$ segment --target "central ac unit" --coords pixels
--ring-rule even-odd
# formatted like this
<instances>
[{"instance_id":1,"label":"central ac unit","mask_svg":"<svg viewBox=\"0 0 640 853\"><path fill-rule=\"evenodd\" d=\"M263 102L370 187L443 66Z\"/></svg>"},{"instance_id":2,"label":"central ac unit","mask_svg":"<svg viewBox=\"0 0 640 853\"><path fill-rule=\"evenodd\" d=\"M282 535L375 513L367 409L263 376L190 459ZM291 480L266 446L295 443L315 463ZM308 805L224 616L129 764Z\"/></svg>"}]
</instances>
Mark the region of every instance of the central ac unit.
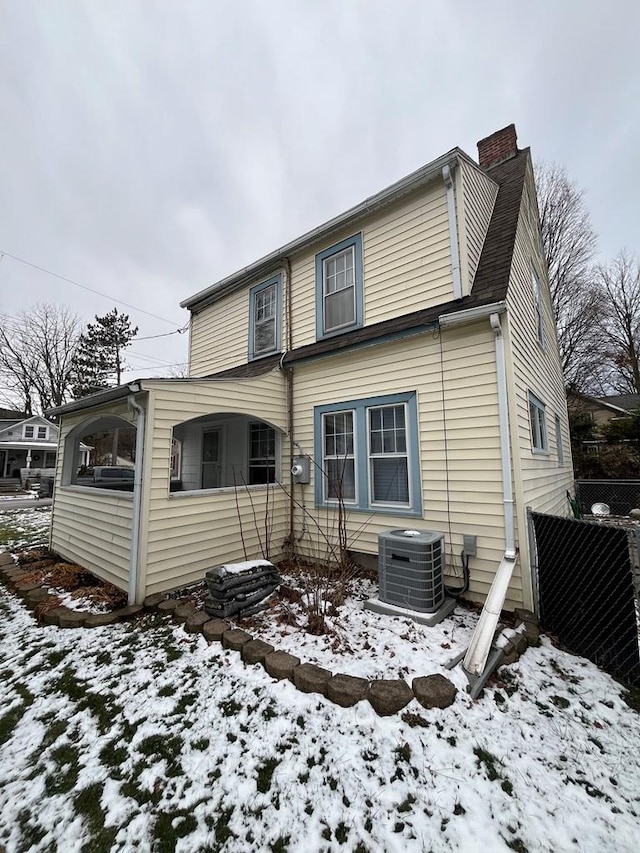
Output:
<instances>
[{"instance_id":1,"label":"central ac unit","mask_svg":"<svg viewBox=\"0 0 640 853\"><path fill-rule=\"evenodd\" d=\"M439 532L395 529L378 534L378 547L379 601L412 610L429 613L438 610L445 600L444 573L444 534Z\"/></svg>"}]
</instances>

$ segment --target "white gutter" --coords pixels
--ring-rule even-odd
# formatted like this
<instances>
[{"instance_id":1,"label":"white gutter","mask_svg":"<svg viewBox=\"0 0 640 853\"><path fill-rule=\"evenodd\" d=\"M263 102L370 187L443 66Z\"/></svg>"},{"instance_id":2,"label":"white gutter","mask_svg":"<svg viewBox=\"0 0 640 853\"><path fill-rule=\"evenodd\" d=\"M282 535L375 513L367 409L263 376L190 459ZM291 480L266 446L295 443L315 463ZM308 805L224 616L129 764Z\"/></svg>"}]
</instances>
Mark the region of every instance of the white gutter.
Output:
<instances>
[{"instance_id":1,"label":"white gutter","mask_svg":"<svg viewBox=\"0 0 640 853\"><path fill-rule=\"evenodd\" d=\"M514 525L514 513L508 415L506 371L503 334L498 313L492 313L489 318L495 337L496 371L497 375L499 427L501 451L504 524L505 528L505 552L498 568L463 662L463 668L472 675L478 677L482 675L487 661L515 564L516 557Z\"/></svg>"},{"instance_id":2,"label":"white gutter","mask_svg":"<svg viewBox=\"0 0 640 853\"><path fill-rule=\"evenodd\" d=\"M506 312L506 305L504 301L500 301L441 315L438 319L439 326L442 328L450 327L467 323L486 318L490 318L492 314L498 314Z\"/></svg>"},{"instance_id":3,"label":"white gutter","mask_svg":"<svg viewBox=\"0 0 640 853\"><path fill-rule=\"evenodd\" d=\"M133 501L129 574L128 593L128 604L136 604L139 569L138 561L139 551L140 527L142 495L142 481L145 427L145 410L136 403L134 395L132 393L128 398L128 402L137 414Z\"/></svg>"},{"instance_id":4,"label":"white gutter","mask_svg":"<svg viewBox=\"0 0 640 853\"><path fill-rule=\"evenodd\" d=\"M459 299L463 297L461 278L461 273L458 240L457 218L456 213L454 184L449 164L445 164L442 169L442 175L446 188L448 212L449 235L450 239L453 280L453 291L454 299Z\"/></svg>"}]
</instances>

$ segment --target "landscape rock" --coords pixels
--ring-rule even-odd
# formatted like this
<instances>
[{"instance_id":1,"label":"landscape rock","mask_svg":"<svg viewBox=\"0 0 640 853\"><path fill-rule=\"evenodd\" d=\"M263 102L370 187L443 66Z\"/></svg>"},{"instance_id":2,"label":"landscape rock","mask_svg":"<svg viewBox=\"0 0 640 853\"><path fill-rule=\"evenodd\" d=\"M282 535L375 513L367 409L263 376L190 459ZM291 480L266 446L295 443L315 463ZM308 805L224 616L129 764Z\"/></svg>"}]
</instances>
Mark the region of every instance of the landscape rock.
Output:
<instances>
[{"instance_id":1,"label":"landscape rock","mask_svg":"<svg viewBox=\"0 0 640 853\"><path fill-rule=\"evenodd\" d=\"M150 595L145 598L143 604L144 609L152 611L157 610L158 606L161 602L165 600L165 593L156 593L151 595Z\"/></svg>"},{"instance_id":2,"label":"landscape rock","mask_svg":"<svg viewBox=\"0 0 640 853\"><path fill-rule=\"evenodd\" d=\"M296 667L293 673L293 682L296 687L303 692L308 693L319 693L326 696L327 689L327 685L332 676L331 672L314 664L305 663Z\"/></svg>"},{"instance_id":3,"label":"landscape rock","mask_svg":"<svg viewBox=\"0 0 640 853\"><path fill-rule=\"evenodd\" d=\"M185 622L187 618L195 612L195 605L191 602L179 602L175 608L174 608L172 617L174 622L178 623Z\"/></svg>"},{"instance_id":4,"label":"landscape rock","mask_svg":"<svg viewBox=\"0 0 640 853\"><path fill-rule=\"evenodd\" d=\"M67 608L62 606L47 611L43 614L42 619L43 623L47 625L52 625L59 626L59 621L60 615L70 612Z\"/></svg>"},{"instance_id":5,"label":"landscape rock","mask_svg":"<svg viewBox=\"0 0 640 853\"><path fill-rule=\"evenodd\" d=\"M47 589L43 587L38 587L24 595L25 602L29 607L33 607L48 598L49 596Z\"/></svg>"},{"instance_id":6,"label":"landscape rock","mask_svg":"<svg viewBox=\"0 0 640 853\"><path fill-rule=\"evenodd\" d=\"M290 679L291 681L296 668L300 665L300 658L282 651L275 651L266 656L264 663L265 669L270 676L277 679Z\"/></svg>"},{"instance_id":7,"label":"landscape rock","mask_svg":"<svg viewBox=\"0 0 640 853\"><path fill-rule=\"evenodd\" d=\"M57 623L59 627L64 629L69 628L81 628L84 626L84 622L88 614L85 612L70 610L64 607L59 608L58 621Z\"/></svg>"},{"instance_id":8,"label":"landscape rock","mask_svg":"<svg viewBox=\"0 0 640 853\"><path fill-rule=\"evenodd\" d=\"M38 583L21 583L23 582L15 584L15 590L21 597L26 598L27 595L39 589L42 589L42 585Z\"/></svg>"},{"instance_id":9,"label":"landscape rock","mask_svg":"<svg viewBox=\"0 0 640 853\"><path fill-rule=\"evenodd\" d=\"M438 708L444 709L450 706L454 701L458 691L454 684L447 678L439 673L427 676L414 678L412 684L413 693L422 706L427 709Z\"/></svg>"},{"instance_id":10,"label":"landscape rock","mask_svg":"<svg viewBox=\"0 0 640 853\"><path fill-rule=\"evenodd\" d=\"M329 700L342 707L350 707L367 697L369 687L369 683L366 679L343 674L336 674L328 682L326 695Z\"/></svg>"},{"instance_id":11,"label":"landscape rock","mask_svg":"<svg viewBox=\"0 0 640 853\"><path fill-rule=\"evenodd\" d=\"M225 631L222 638L222 643L223 647L236 651L240 651L245 644L252 640L251 635L241 629L236 628Z\"/></svg>"},{"instance_id":12,"label":"landscape rock","mask_svg":"<svg viewBox=\"0 0 640 853\"><path fill-rule=\"evenodd\" d=\"M184 626L187 633L200 633L203 627L211 618L205 613L200 610L189 615L185 621Z\"/></svg>"},{"instance_id":13,"label":"landscape rock","mask_svg":"<svg viewBox=\"0 0 640 853\"><path fill-rule=\"evenodd\" d=\"M209 620L203 624L202 631L203 635L208 642L221 641L224 634L229 628L229 624L223 620L217 619L208 619Z\"/></svg>"},{"instance_id":14,"label":"landscape rock","mask_svg":"<svg viewBox=\"0 0 640 853\"><path fill-rule=\"evenodd\" d=\"M160 602L157 606L157 611L164 614L170 614L175 610L179 603L176 599L170 598Z\"/></svg>"},{"instance_id":15,"label":"landscape rock","mask_svg":"<svg viewBox=\"0 0 640 853\"><path fill-rule=\"evenodd\" d=\"M119 621L128 621L141 614L144 610L143 605L132 604L134 605L128 605L113 612Z\"/></svg>"},{"instance_id":16,"label":"landscape rock","mask_svg":"<svg viewBox=\"0 0 640 853\"><path fill-rule=\"evenodd\" d=\"M116 613L112 612L108 613L92 613L86 616L84 623L84 627L89 628L93 628L116 623L118 620Z\"/></svg>"},{"instance_id":17,"label":"landscape rock","mask_svg":"<svg viewBox=\"0 0 640 853\"><path fill-rule=\"evenodd\" d=\"M271 644L258 639L253 639L242 646L241 655L244 662L248 664L259 664L263 663L267 655L273 652L275 648Z\"/></svg>"},{"instance_id":18,"label":"landscape rock","mask_svg":"<svg viewBox=\"0 0 640 853\"><path fill-rule=\"evenodd\" d=\"M640 508L633 508L629 513L629 517L635 519L640 519Z\"/></svg>"},{"instance_id":19,"label":"landscape rock","mask_svg":"<svg viewBox=\"0 0 640 853\"><path fill-rule=\"evenodd\" d=\"M528 623L539 624L539 620L535 613L527 609L521 608L516 608L514 612L515 617L516 621L516 625L523 623Z\"/></svg>"},{"instance_id":20,"label":"landscape rock","mask_svg":"<svg viewBox=\"0 0 640 853\"><path fill-rule=\"evenodd\" d=\"M381 716L387 716L395 714L407 705L413 698L413 693L411 689L404 680L400 679L394 680L383 680L381 679L370 682L368 698L376 713Z\"/></svg>"},{"instance_id":21,"label":"landscape rock","mask_svg":"<svg viewBox=\"0 0 640 853\"><path fill-rule=\"evenodd\" d=\"M0 555L0 567L8 566L11 565L11 566L15 565L11 553L7 552L2 552Z\"/></svg>"}]
</instances>

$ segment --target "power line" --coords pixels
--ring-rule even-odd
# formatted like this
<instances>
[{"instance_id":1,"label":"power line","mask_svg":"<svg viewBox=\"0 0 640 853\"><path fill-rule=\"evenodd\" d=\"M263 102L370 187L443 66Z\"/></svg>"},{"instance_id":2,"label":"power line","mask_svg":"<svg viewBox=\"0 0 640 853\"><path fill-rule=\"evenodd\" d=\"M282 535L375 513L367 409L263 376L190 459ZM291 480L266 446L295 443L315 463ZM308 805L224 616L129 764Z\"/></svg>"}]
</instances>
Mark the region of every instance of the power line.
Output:
<instances>
[{"instance_id":1,"label":"power line","mask_svg":"<svg viewBox=\"0 0 640 853\"><path fill-rule=\"evenodd\" d=\"M71 279L5 251L0 250L0 259L5 256L39 271L52 276L82 289L103 297L134 310L172 325L176 325L174 321L170 321L165 318L147 311L138 307L97 290L89 287Z\"/></svg>"}]
</instances>

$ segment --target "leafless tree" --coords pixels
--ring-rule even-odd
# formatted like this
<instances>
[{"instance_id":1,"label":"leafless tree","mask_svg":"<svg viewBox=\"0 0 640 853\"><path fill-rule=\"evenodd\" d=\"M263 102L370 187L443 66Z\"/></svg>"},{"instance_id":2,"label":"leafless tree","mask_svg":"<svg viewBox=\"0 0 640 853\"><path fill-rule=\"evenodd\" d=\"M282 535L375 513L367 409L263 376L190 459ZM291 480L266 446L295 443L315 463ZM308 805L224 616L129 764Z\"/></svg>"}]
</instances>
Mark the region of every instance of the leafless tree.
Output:
<instances>
[{"instance_id":1,"label":"leafless tree","mask_svg":"<svg viewBox=\"0 0 640 853\"><path fill-rule=\"evenodd\" d=\"M597 240L584 199L584 192L567 176L566 169L558 164L539 162L535 168L543 247L547 259L551 296L555 314L561 362L566 384L580 390L593 390L598 385L601 355L600 334L602 326L603 295L595 280L594 267Z\"/></svg>"},{"instance_id":2,"label":"leafless tree","mask_svg":"<svg viewBox=\"0 0 640 853\"><path fill-rule=\"evenodd\" d=\"M599 266L597 273L597 284L606 300L606 309L601 322L607 371L604 378L608 388L618 393L640 394L640 260L623 249L610 264Z\"/></svg>"},{"instance_id":3,"label":"leafless tree","mask_svg":"<svg viewBox=\"0 0 640 853\"><path fill-rule=\"evenodd\" d=\"M7 401L17 404L28 415L62 404L70 397L70 373L74 354L81 331L80 318L64 306L49 304L39 304L19 313L14 318L0 317L0 374Z\"/></svg>"}]
</instances>

